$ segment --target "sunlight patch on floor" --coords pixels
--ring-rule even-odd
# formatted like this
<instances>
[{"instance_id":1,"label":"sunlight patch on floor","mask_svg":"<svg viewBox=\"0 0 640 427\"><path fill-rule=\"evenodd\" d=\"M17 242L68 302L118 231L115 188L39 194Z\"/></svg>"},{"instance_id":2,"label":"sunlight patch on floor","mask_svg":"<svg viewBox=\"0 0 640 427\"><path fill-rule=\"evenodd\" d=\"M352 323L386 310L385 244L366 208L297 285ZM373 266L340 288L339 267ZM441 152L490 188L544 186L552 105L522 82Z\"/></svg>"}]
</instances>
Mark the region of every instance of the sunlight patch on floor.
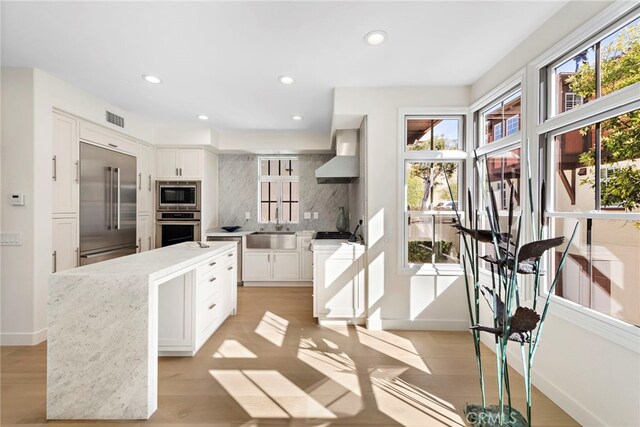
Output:
<instances>
[{"instance_id":1,"label":"sunlight patch on floor","mask_svg":"<svg viewBox=\"0 0 640 427\"><path fill-rule=\"evenodd\" d=\"M457 414L454 406L445 400L437 397L412 384L397 377L402 373L397 369L380 368L373 371L370 376L374 396L379 410L402 425L419 425L430 426L435 425L464 426L465 424L461 416Z\"/></svg>"},{"instance_id":2,"label":"sunlight patch on floor","mask_svg":"<svg viewBox=\"0 0 640 427\"><path fill-rule=\"evenodd\" d=\"M372 331L362 327L357 326L356 329L359 341L362 344L387 356L427 373L431 373L425 362L421 357L411 341L398 335L383 331Z\"/></svg>"},{"instance_id":3,"label":"sunlight patch on floor","mask_svg":"<svg viewBox=\"0 0 640 427\"><path fill-rule=\"evenodd\" d=\"M287 332L289 321L271 312L266 311L254 332L278 347L282 347L283 342Z\"/></svg>"},{"instance_id":4,"label":"sunlight patch on floor","mask_svg":"<svg viewBox=\"0 0 640 427\"><path fill-rule=\"evenodd\" d=\"M216 352L214 353L213 358L257 358L257 355L256 355L235 339L226 339L220 346Z\"/></svg>"},{"instance_id":5,"label":"sunlight patch on floor","mask_svg":"<svg viewBox=\"0 0 640 427\"><path fill-rule=\"evenodd\" d=\"M321 351L315 348L300 348L297 354L297 358L322 374L326 377L357 396L361 396L360 386L355 363L345 352L329 352Z\"/></svg>"},{"instance_id":6,"label":"sunlight patch on floor","mask_svg":"<svg viewBox=\"0 0 640 427\"><path fill-rule=\"evenodd\" d=\"M219 382L231 397L253 418L306 418L333 419L337 416L301 389L279 372L274 370L209 370L210 375Z\"/></svg>"}]
</instances>

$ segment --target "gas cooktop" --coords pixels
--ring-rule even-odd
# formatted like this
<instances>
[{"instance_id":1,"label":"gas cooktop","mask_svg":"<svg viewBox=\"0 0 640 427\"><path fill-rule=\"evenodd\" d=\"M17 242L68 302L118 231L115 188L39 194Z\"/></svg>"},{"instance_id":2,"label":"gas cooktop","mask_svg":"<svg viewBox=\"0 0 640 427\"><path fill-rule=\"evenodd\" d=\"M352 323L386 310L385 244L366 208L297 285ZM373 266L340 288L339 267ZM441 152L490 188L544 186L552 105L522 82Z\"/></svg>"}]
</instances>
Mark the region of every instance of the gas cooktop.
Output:
<instances>
[{"instance_id":1,"label":"gas cooktop","mask_svg":"<svg viewBox=\"0 0 640 427\"><path fill-rule=\"evenodd\" d=\"M329 239L342 240L347 240L351 236L350 232L327 231L317 231L314 237L316 239L325 240Z\"/></svg>"}]
</instances>

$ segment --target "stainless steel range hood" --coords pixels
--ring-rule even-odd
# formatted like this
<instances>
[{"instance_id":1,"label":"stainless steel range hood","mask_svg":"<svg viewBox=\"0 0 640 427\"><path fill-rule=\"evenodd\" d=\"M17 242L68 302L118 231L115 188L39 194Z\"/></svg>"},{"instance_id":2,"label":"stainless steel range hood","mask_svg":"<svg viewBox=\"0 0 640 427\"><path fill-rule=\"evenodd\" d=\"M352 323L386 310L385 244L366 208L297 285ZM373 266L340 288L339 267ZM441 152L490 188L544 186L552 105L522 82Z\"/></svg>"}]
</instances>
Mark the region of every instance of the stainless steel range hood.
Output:
<instances>
[{"instance_id":1,"label":"stainless steel range hood","mask_svg":"<svg viewBox=\"0 0 640 427\"><path fill-rule=\"evenodd\" d=\"M359 175L358 136L358 129L349 129L347 130L336 130L336 156L320 167L314 172L318 183L322 184L329 183L351 183L358 179Z\"/></svg>"}]
</instances>

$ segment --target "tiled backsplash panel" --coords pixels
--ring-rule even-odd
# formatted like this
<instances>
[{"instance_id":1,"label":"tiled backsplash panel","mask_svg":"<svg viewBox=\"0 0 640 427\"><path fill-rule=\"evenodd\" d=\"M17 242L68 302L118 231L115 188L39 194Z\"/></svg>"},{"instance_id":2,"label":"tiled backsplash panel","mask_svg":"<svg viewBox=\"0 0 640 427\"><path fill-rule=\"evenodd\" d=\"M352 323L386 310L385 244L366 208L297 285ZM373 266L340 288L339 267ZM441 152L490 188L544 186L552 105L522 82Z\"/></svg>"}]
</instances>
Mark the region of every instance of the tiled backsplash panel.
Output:
<instances>
[{"instance_id":1,"label":"tiled backsplash panel","mask_svg":"<svg viewBox=\"0 0 640 427\"><path fill-rule=\"evenodd\" d=\"M248 230L258 230L262 228L269 231L275 229L275 224L258 224L257 219L257 189L258 157L268 157L263 156L240 154L242 155L219 155L219 226L238 225ZM336 230L336 224L339 206L344 206L347 210L349 206L348 184L318 184L315 177L315 170L334 156L328 155L305 154L294 156L299 159L300 177L300 224L285 224L285 228L293 231L302 230L318 230L329 231ZM304 212L314 212L318 212L320 218L307 220L303 219ZM245 217L245 212L250 212L251 219L247 221Z\"/></svg>"}]
</instances>

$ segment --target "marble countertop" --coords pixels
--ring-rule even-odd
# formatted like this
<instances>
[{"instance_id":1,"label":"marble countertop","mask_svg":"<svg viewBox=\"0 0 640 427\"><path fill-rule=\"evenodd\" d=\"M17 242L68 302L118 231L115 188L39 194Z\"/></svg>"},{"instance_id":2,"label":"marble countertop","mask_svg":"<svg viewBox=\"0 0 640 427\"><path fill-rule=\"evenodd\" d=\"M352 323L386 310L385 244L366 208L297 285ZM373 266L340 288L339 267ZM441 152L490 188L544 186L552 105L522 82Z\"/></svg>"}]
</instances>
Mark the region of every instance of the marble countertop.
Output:
<instances>
[{"instance_id":1,"label":"marble countertop","mask_svg":"<svg viewBox=\"0 0 640 427\"><path fill-rule=\"evenodd\" d=\"M256 230L240 230L233 232L229 232L219 229L213 229L205 231L205 237L240 237L252 234L256 232ZM296 236L303 237L313 237L316 231L310 230L306 230L302 231L295 231ZM261 232L265 232L263 229Z\"/></svg>"},{"instance_id":2,"label":"marble countertop","mask_svg":"<svg viewBox=\"0 0 640 427\"><path fill-rule=\"evenodd\" d=\"M85 276L134 276L138 277L147 276L152 280L168 275L204 260L216 254L235 248L236 244L232 242L204 242L209 248L201 248L194 242L187 242L179 244L134 254L55 273L54 276L80 275Z\"/></svg>"}]
</instances>

